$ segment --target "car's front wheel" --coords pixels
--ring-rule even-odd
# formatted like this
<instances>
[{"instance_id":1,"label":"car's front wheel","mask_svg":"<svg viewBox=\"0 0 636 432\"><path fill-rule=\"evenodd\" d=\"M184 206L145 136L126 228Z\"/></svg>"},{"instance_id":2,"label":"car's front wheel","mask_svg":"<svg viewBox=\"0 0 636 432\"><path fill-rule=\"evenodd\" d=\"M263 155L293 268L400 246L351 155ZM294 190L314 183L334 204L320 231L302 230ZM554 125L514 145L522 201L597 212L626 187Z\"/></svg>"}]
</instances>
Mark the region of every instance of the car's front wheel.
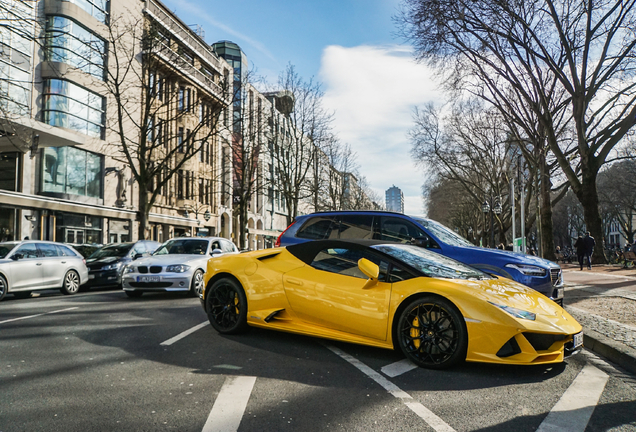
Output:
<instances>
[{"instance_id":1,"label":"car's front wheel","mask_svg":"<svg viewBox=\"0 0 636 432\"><path fill-rule=\"evenodd\" d=\"M63 285L61 289L61 293L68 295L76 294L79 290L80 284L80 279L78 273L73 270L69 270L66 274L63 281Z\"/></svg>"},{"instance_id":2,"label":"car's front wheel","mask_svg":"<svg viewBox=\"0 0 636 432\"><path fill-rule=\"evenodd\" d=\"M6 279L2 276L0 274L0 301L3 300L6 295L8 291L8 285Z\"/></svg>"},{"instance_id":3,"label":"car's front wheel","mask_svg":"<svg viewBox=\"0 0 636 432\"><path fill-rule=\"evenodd\" d=\"M451 302L443 298L434 296L426 296L413 300L402 312L399 318L396 331L397 343L407 358L417 365L425 368L438 369L448 368L465 360L468 341L467 331L461 313Z\"/></svg>"},{"instance_id":4,"label":"car's front wheel","mask_svg":"<svg viewBox=\"0 0 636 432\"><path fill-rule=\"evenodd\" d=\"M194 297L199 297L202 292L203 288L204 280L204 273L200 270L196 270L191 280L190 295Z\"/></svg>"},{"instance_id":5,"label":"car's front wheel","mask_svg":"<svg viewBox=\"0 0 636 432\"><path fill-rule=\"evenodd\" d=\"M220 334L235 334L247 330L247 301L245 293L242 287L234 280L230 278L223 278L214 282L206 296L206 309L210 323Z\"/></svg>"}]
</instances>

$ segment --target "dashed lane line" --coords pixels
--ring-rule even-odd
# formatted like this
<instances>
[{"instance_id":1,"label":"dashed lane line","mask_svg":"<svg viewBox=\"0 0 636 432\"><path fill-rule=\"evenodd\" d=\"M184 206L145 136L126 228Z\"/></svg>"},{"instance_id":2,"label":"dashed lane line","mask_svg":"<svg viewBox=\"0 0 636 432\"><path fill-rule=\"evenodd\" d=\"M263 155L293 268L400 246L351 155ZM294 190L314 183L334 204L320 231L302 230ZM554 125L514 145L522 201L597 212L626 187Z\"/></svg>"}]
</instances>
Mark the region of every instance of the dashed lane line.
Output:
<instances>
[{"instance_id":1,"label":"dashed lane line","mask_svg":"<svg viewBox=\"0 0 636 432\"><path fill-rule=\"evenodd\" d=\"M388 376L392 378L418 368L418 366L411 362L407 359L404 359L397 362L392 363L381 368L381 372Z\"/></svg>"},{"instance_id":2,"label":"dashed lane line","mask_svg":"<svg viewBox=\"0 0 636 432\"><path fill-rule=\"evenodd\" d=\"M404 404L427 423L431 427L437 432L455 432L455 430L422 404L414 401L412 397L379 373L354 357L331 345L324 345L330 350L354 366L385 389L396 398L401 399Z\"/></svg>"},{"instance_id":3,"label":"dashed lane line","mask_svg":"<svg viewBox=\"0 0 636 432\"><path fill-rule=\"evenodd\" d=\"M214 403L213 407L203 428L202 432L237 432L257 377L239 376L234 377L227 377Z\"/></svg>"},{"instance_id":4,"label":"dashed lane line","mask_svg":"<svg viewBox=\"0 0 636 432\"><path fill-rule=\"evenodd\" d=\"M581 432L585 431L586 427L599 400L609 377L605 372L588 363L578 375L573 382L538 428L536 432Z\"/></svg>"},{"instance_id":5,"label":"dashed lane line","mask_svg":"<svg viewBox=\"0 0 636 432\"><path fill-rule=\"evenodd\" d=\"M68 308L49 312L33 315L16 318L0 321L0 324L2 324L21 320L33 318L45 315L57 313L72 310L80 308L78 307L70 307L72 308Z\"/></svg>"},{"instance_id":6,"label":"dashed lane line","mask_svg":"<svg viewBox=\"0 0 636 432\"><path fill-rule=\"evenodd\" d=\"M169 346L191 334L200 329L210 324L209 321L206 321L171 338L159 344L162 346Z\"/></svg>"}]
</instances>

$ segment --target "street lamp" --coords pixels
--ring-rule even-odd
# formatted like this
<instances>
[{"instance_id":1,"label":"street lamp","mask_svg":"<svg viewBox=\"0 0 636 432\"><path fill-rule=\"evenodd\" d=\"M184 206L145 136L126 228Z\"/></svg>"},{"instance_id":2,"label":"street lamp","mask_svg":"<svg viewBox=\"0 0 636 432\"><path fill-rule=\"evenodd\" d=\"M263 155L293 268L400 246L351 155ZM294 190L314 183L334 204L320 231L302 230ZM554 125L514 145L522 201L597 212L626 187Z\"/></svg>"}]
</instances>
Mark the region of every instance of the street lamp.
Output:
<instances>
[{"instance_id":1,"label":"street lamp","mask_svg":"<svg viewBox=\"0 0 636 432\"><path fill-rule=\"evenodd\" d=\"M198 226L201 222L198 218L198 214L202 214L206 222L210 220L211 214L209 210L209 206L197 204L191 205L188 204L184 205L184 217L189 219L189 212L194 213Z\"/></svg>"},{"instance_id":2,"label":"street lamp","mask_svg":"<svg viewBox=\"0 0 636 432\"><path fill-rule=\"evenodd\" d=\"M501 198L500 196L495 197L491 196L487 196L482 206L482 211L485 216L490 212L490 242L489 247L494 247L494 214L498 215L502 213Z\"/></svg>"}]
</instances>

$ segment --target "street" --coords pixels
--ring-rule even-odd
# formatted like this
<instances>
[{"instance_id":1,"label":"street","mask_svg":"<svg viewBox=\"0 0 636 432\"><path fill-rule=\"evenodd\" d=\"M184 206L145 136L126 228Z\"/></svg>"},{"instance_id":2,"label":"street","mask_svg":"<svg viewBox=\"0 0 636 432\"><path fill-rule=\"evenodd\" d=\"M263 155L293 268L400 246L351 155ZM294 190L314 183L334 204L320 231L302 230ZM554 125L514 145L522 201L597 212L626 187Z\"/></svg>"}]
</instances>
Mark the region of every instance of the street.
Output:
<instances>
[{"instance_id":1,"label":"street","mask_svg":"<svg viewBox=\"0 0 636 432\"><path fill-rule=\"evenodd\" d=\"M517 431L554 430L581 431L636 431L636 379L586 351L557 366L513 367L468 363L452 370L438 371L413 368L396 352L255 329L238 336L219 336L209 325L198 299L171 294L153 294L130 300L120 291L94 291L69 297L45 292L39 297L25 300L7 298L0 308L0 431L146 431L167 430L190 431L307 431L328 430Z\"/></svg>"}]
</instances>

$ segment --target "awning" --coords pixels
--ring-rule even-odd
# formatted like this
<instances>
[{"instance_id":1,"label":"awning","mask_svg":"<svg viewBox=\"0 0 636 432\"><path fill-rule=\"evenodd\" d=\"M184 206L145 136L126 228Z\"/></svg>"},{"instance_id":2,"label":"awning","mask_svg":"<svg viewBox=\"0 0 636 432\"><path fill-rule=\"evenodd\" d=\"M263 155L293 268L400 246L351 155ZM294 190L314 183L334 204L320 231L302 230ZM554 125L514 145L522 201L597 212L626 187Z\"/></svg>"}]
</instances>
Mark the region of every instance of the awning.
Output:
<instances>
[{"instance_id":1,"label":"awning","mask_svg":"<svg viewBox=\"0 0 636 432\"><path fill-rule=\"evenodd\" d=\"M16 117L12 118L5 118L0 121L0 128L7 134L0 136L0 151L19 151L26 152L30 149L32 142L32 137L38 134L38 147L57 147L83 145L93 138L65 129L49 125L27 117Z\"/></svg>"}]
</instances>

